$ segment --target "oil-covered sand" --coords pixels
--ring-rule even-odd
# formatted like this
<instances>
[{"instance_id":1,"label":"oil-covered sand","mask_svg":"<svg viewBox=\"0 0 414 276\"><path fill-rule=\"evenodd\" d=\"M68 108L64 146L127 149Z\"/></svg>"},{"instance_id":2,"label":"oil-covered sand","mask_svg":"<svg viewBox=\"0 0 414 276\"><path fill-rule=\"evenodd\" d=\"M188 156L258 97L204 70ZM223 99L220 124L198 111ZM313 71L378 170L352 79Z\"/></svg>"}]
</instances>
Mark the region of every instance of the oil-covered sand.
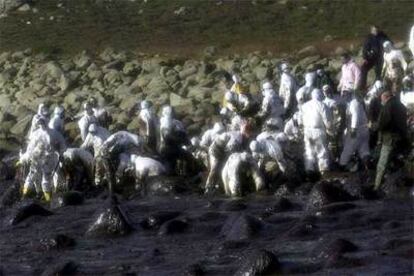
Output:
<instances>
[{"instance_id":1,"label":"oil-covered sand","mask_svg":"<svg viewBox=\"0 0 414 276\"><path fill-rule=\"evenodd\" d=\"M54 213L48 216L34 215L12 225L11 220L24 202L16 203L12 207L2 206L0 213L0 271L5 275L53 275L58 271L64 271L78 275L232 275L249 271L254 260L264 250L276 257L268 273L296 275L311 273L317 275L412 275L414 251L413 244L413 202L405 183L401 185L401 179L396 180L395 187L407 190L403 194L391 189L379 198L358 188L368 183L351 183L357 178L342 176L340 180L347 179L338 186L339 182L332 181L313 184L305 183L293 193L281 187L276 194L252 194L242 198L234 199L217 196L209 197L192 192L143 197L138 195L127 197L118 194L119 207L133 228L128 234L105 237L85 234L109 203L105 191L94 197L87 197L83 203L75 206L51 207L42 205ZM1 188L4 203L5 189L11 182L3 182ZM331 188L333 182L338 188Z\"/></svg>"}]
</instances>

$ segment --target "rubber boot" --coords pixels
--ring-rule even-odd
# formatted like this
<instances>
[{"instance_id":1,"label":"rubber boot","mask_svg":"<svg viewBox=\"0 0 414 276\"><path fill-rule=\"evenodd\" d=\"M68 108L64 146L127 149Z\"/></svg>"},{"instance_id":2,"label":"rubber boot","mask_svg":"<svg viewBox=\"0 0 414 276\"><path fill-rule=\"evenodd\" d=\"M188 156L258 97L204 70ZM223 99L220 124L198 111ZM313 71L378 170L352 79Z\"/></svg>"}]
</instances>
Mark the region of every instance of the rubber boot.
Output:
<instances>
[{"instance_id":1,"label":"rubber boot","mask_svg":"<svg viewBox=\"0 0 414 276\"><path fill-rule=\"evenodd\" d=\"M44 192L43 195L44 193L44 198L47 203L49 203L51 200L51 192Z\"/></svg>"},{"instance_id":2,"label":"rubber boot","mask_svg":"<svg viewBox=\"0 0 414 276\"><path fill-rule=\"evenodd\" d=\"M22 199L23 199L27 198L30 192L30 189L26 187L23 186L22 193Z\"/></svg>"}]
</instances>

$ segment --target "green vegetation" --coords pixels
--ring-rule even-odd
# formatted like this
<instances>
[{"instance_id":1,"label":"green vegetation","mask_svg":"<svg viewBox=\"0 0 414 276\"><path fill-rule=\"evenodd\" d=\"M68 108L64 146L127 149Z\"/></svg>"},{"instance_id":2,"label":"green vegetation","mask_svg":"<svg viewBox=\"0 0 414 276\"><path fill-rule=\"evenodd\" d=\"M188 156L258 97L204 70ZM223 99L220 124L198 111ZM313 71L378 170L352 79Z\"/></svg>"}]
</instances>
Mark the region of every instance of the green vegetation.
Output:
<instances>
[{"instance_id":1,"label":"green vegetation","mask_svg":"<svg viewBox=\"0 0 414 276\"><path fill-rule=\"evenodd\" d=\"M169 52L181 54L192 54L209 45L215 45L227 52L260 50L287 51L302 47L307 44L319 44L328 34L334 38L334 42L360 40L367 32L369 25L373 23L380 25L394 38L407 39L409 27L413 22L414 6L412 1L378 0L345 0L341 1L313 0L281 0L277 1L261 0L252 1L248 0L138 0L134 2L123 0L104 1L80 0L62 1L63 6L57 7L57 0L37 0L38 13L28 12L24 13L16 11L5 18L0 18L0 50L12 50L29 48L66 53L76 53L83 49L100 50L109 46L120 49L137 50L145 52ZM181 7L186 7L181 15L174 14Z\"/></svg>"}]
</instances>

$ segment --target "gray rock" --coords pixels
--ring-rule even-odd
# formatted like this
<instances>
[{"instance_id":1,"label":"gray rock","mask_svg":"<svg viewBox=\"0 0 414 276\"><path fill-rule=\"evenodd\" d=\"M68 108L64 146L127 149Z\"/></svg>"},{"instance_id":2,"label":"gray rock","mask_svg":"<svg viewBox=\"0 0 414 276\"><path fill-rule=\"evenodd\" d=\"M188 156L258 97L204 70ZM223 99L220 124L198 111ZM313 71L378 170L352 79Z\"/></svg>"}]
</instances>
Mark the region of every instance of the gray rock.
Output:
<instances>
[{"instance_id":1,"label":"gray rock","mask_svg":"<svg viewBox=\"0 0 414 276\"><path fill-rule=\"evenodd\" d=\"M86 69L90 65L92 61L91 62L91 58L89 55L86 51L83 51L83 52L76 57L75 56L74 62L77 68L82 69Z\"/></svg>"},{"instance_id":2,"label":"gray rock","mask_svg":"<svg viewBox=\"0 0 414 276\"><path fill-rule=\"evenodd\" d=\"M15 10L24 5L30 2L32 2L28 0L0 0L0 14L4 14L10 11L11 11Z\"/></svg>"},{"instance_id":3,"label":"gray rock","mask_svg":"<svg viewBox=\"0 0 414 276\"><path fill-rule=\"evenodd\" d=\"M267 78L270 78L271 76L271 69L268 68L263 66L258 66L254 68L253 71L257 79L261 81Z\"/></svg>"},{"instance_id":4,"label":"gray rock","mask_svg":"<svg viewBox=\"0 0 414 276\"><path fill-rule=\"evenodd\" d=\"M10 132L18 137L23 137L27 132L29 130L32 118L33 117L28 115L17 122L10 130Z\"/></svg>"},{"instance_id":5,"label":"gray rock","mask_svg":"<svg viewBox=\"0 0 414 276\"><path fill-rule=\"evenodd\" d=\"M190 76L196 73L197 73L197 67L192 65L188 67L189 68L183 69L183 70L179 72L179 76L181 79L185 79Z\"/></svg>"},{"instance_id":6,"label":"gray rock","mask_svg":"<svg viewBox=\"0 0 414 276\"><path fill-rule=\"evenodd\" d=\"M171 88L170 87L162 77L158 76L154 77L153 77L146 87L147 90L153 91L159 93L166 93L170 92Z\"/></svg>"},{"instance_id":7,"label":"gray rock","mask_svg":"<svg viewBox=\"0 0 414 276\"><path fill-rule=\"evenodd\" d=\"M58 85L61 90L61 91L66 92L71 86L73 82L72 82L71 78L67 75L66 74L62 74Z\"/></svg>"},{"instance_id":8,"label":"gray rock","mask_svg":"<svg viewBox=\"0 0 414 276\"><path fill-rule=\"evenodd\" d=\"M318 51L316 47L312 45L304 48L299 51L298 52L297 54L299 58L301 58L309 56L313 56L318 54Z\"/></svg>"},{"instance_id":9,"label":"gray rock","mask_svg":"<svg viewBox=\"0 0 414 276\"><path fill-rule=\"evenodd\" d=\"M183 115L192 114L194 111L194 105L191 99L187 99L180 96L174 93L170 93L170 104L174 109L178 115Z\"/></svg>"}]
</instances>

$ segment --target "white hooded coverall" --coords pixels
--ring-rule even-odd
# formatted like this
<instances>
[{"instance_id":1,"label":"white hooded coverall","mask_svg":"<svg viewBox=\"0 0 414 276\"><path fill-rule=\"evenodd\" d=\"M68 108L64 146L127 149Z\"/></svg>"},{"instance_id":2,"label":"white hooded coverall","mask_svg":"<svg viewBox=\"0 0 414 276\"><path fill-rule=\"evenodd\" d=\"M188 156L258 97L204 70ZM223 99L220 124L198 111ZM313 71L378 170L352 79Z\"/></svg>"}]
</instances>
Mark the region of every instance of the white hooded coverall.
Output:
<instances>
[{"instance_id":1,"label":"white hooded coverall","mask_svg":"<svg viewBox=\"0 0 414 276\"><path fill-rule=\"evenodd\" d=\"M231 154L228 159L224 166L221 174L224 188L226 195L233 196L242 196L242 182L240 177L242 173L246 173L242 169L249 169L252 175L254 182L256 191L263 190L265 185L263 178L258 168L251 155L245 152L237 152Z\"/></svg>"},{"instance_id":2,"label":"white hooded coverall","mask_svg":"<svg viewBox=\"0 0 414 276\"><path fill-rule=\"evenodd\" d=\"M215 124L214 124L213 128L209 129L203 134L200 142L200 146L203 148L208 148L212 143L216 137L224 131L224 127L222 124L218 123L217 123Z\"/></svg>"},{"instance_id":3,"label":"white hooded coverall","mask_svg":"<svg viewBox=\"0 0 414 276\"><path fill-rule=\"evenodd\" d=\"M88 129L91 124L97 124L98 122L97 118L93 115L89 115L86 110L84 114L81 118L78 123L78 124L80 131L80 135L83 142L85 140L88 133Z\"/></svg>"},{"instance_id":4,"label":"white hooded coverall","mask_svg":"<svg viewBox=\"0 0 414 276\"><path fill-rule=\"evenodd\" d=\"M21 157L21 162L25 162L30 161L30 169L24 184L24 190L32 190L33 185L37 193L43 192L44 193L51 193L51 183L53 174L57 168L59 160L59 154L62 154L65 149L65 142L61 134L54 130L47 128L39 128L32 133L26 152Z\"/></svg>"},{"instance_id":5,"label":"white hooded coverall","mask_svg":"<svg viewBox=\"0 0 414 276\"><path fill-rule=\"evenodd\" d=\"M304 85L298 89L297 94L301 94L303 98L303 102L304 102L308 101L311 97L311 94L314 88L316 79L316 73L314 72L310 72L305 74L305 85Z\"/></svg>"},{"instance_id":6,"label":"white hooded coverall","mask_svg":"<svg viewBox=\"0 0 414 276\"><path fill-rule=\"evenodd\" d=\"M242 133L239 131L229 131L231 132L226 132L219 135L215 138L213 142L210 146L208 151L209 157L209 164L210 168L208 177L206 183L206 192L213 187L218 175L221 162L225 161L227 155L232 152L236 151L241 147L243 140Z\"/></svg>"},{"instance_id":7,"label":"white hooded coverall","mask_svg":"<svg viewBox=\"0 0 414 276\"><path fill-rule=\"evenodd\" d=\"M315 171L315 165L320 172L327 171L329 167L329 157L327 135L327 131L330 131L332 122L329 116L328 108L326 106L322 101L322 96L321 91L315 89L312 93L312 99L304 104L302 107L302 120L304 128L305 159L305 167L306 171Z\"/></svg>"},{"instance_id":8,"label":"white hooded coverall","mask_svg":"<svg viewBox=\"0 0 414 276\"><path fill-rule=\"evenodd\" d=\"M281 98L277 95L273 89L264 89L263 92L263 99L261 109L258 115L264 119L265 119L276 118L274 119L280 118L284 115L285 111Z\"/></svg>"},{"instance_id":9,"label":"white hooded coverall","mask_svg":"<svg viewBox=\"0 0 414 276\"><path fill-rule=\"evenodd\" d=\"M134 166L135 171L135 175L138 181L145 181L147 177L164 175L168 172L167 171L166 167L160 162L156 160L151 158L134 155L131 155L131 160Z\"/></svg>"},{"instance_id":10,"label":"white hooded coverall","mask_svg":"<svg viewBox=\"0 0 414 276\"><path fill-rule=\"evenodd\" d=\"M292 75L288 72L283 72L281 76L280 83L279 91L279 95L282 100L284 104L284 109L287 110L291 109L293 105L293 101L295 100L294 93L295 93L297 89L297 85L296 81Z\"/></svg>"},{"instance_id":11,"label":"white hooded coverall","mask_svg":"<svg viewBox=\"0 0 414 276\"><path fill-rule=\"evenodd\" d=\"M106 129L102 127L98 126L96 126L96 131L92 132L89 132L86 137L86 138L80 147L80 148L85 149L90 151L90 153L92 149L95 157L96 156L104 142L107 140L110 135L109 131Z\"/></svg>"},{"instance_id":12,"label":"white hooded coverall","mask_svg":"<svg viewBox=\"0 0 414 276\"><path fill-rule=\"evenodd\" d=\"M368 120L363 105L357 99L353 99L349 104L347 110L347 127L344 139L344 147L340 159L340 165L344 166L348 164L354 153L357 152L360 158L363 159L369 156L369 137ZM352 130L356 131L355 138L351 134Z\"/></svg>"}]
</instances>

